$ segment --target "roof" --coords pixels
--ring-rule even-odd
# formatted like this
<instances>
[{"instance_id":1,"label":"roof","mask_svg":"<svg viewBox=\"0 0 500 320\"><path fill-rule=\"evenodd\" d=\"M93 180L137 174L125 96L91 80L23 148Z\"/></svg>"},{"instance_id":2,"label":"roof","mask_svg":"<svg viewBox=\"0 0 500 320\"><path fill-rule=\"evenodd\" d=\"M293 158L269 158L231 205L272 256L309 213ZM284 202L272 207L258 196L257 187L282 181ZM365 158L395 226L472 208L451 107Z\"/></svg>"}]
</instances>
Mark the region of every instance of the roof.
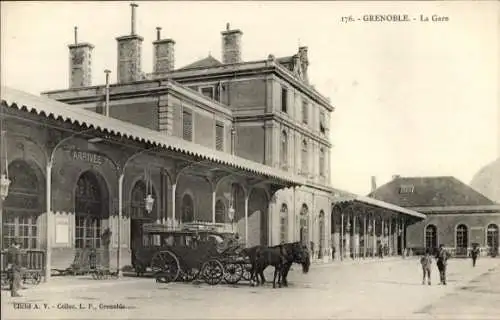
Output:
<instances>
[{"instance_id":1,"label":"roof","mask_svg":"<svg viewBox=\"0 0 500 320\"><path fill-rule=\"evenodd\" d=\"M499 158L480 169L473 178L470 183L471 187L485 196L498 203L500 203L500 156Z\"/></svg>"},{"instance_id":2,"label":"roof","mask_svg":"<svg viewBox=\"0 0 500 320\"><path fill-rule=\"evenodd\" d=\"M7 107L33 113L58 120L70 122L81 126L93 128L106 134L110 134L163 148L188 155L256 174L266 176L289 183L297 185L304 185L304 179L296 175L233 155L215 150L159 132L127 122L112 118L87 110L62 103L45 97L37 96L18 90L6 87L1 87L1 103Z\"/></svg>"},{"instance_id":3,"label":"roof","mask_svg":"<svg viewBox=\"0 0 500 320\"><path fill-rule=\"evenodd\" d=\"M207 68L220 66L224 65L222 63L210 55L207 57L199 60L179 69L180 70L190 69L199 68Z\"/></svg>"},{"instance_id":4,"label":"roof","mask_svg":"<svg viewBox=\"0 0 500 320\"><path fill-rule=\"evenodd\" d=\"M358 202L366 205L373 206L399 213L404 214L418 218L425 219L426 215L411 209L405 208L386 202L382 201L372 198L360 195L351 194L345 193L347 192L342 192L338 198L333 198L333 203L352 202Z\"/></svg>"},{"instance_id":5,"label":"roof","mask_svg":"<svg viewBox=\"0 0 500 320\"><path fill-rule=\"evenodd\" d=\"M368 196L370 197L404 207L437 207L460 206L475 206L494 205L494 202L464 183L451 176L444 176L440 177L398 177L378 188Z\"/></svg>"}]
</instances>

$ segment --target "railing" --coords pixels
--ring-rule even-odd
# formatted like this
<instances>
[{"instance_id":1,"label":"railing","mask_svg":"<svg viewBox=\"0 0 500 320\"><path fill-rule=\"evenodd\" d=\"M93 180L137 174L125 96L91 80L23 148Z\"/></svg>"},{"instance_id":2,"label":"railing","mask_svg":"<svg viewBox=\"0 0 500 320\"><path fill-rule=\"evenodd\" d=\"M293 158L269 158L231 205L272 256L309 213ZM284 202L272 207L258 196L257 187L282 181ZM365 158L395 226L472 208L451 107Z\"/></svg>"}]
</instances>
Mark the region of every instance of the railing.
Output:
<instances>
[{"instance_id":1,"label":"railing","mask_svg":"<svg viewBox=\"0 0 500 320\"><path fill-rule=\"evenodd\" d=\"M21 267L27 270L40 271L40 272L45 270L45 251L41 250L33 250L21 250L20 255L20 263ZM1 250L1 272L7 271L8 262L7 261L7 250Z\"/></svg>"}]
</instances>

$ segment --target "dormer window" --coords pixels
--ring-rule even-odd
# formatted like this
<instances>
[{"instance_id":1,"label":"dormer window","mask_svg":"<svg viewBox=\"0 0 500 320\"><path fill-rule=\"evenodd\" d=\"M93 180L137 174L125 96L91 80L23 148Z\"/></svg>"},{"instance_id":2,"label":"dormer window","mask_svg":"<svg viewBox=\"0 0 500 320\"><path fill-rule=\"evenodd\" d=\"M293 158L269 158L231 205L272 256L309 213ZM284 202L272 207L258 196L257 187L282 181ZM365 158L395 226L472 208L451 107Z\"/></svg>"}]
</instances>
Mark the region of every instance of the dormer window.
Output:
<instances>
[{"instance_id":1,"label":"dormer window","mask_svg":"<svg viewBox=\"0 0 500 320\"><path fill-rule=\"evenodd\" d=\"M202 94L211 99L216 101L220 101L219 97L220 95L220 86L203 86L199 89L201 93Z\"/></svg>"},{"instance_id":2,"label":"dormer window","mask_svg":"<svg viewBox=\"0 0 500 320\"><path fill-rule=\"evenodd\" d=\"M401 185L399 189L399 194L406 194L413 193L414 191L414 186L412 185Z\"/></svg>"}]
</instances>

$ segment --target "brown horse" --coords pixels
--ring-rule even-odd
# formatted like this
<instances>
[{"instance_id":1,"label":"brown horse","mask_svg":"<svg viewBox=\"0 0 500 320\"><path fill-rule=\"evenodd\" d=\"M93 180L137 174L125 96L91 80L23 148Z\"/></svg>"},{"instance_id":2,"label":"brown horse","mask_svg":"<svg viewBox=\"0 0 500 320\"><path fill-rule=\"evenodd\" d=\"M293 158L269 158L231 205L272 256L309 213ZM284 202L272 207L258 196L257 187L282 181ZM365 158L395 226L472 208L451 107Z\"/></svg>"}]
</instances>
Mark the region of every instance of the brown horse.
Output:
<instances>
[{"instance_id":1,"label":"brown horse","mask_svg":"<svg viewBox=\"0 0 500 320\"><path fill-rule=\"evenodd\" d=\"M288 254L283 244L278 246L270 247L266 247L262 246L256 250L255 269L254 275L260 274L262 279L261 285L265 283L265 279L263 276L263 272L268 266L272 266L275 268L274 273L273 284L273 288L276 288L276 279L278 279L278 284L280 288L282 284L282 271L284 266L287 261Z\"/></svg>"}]
</instances>

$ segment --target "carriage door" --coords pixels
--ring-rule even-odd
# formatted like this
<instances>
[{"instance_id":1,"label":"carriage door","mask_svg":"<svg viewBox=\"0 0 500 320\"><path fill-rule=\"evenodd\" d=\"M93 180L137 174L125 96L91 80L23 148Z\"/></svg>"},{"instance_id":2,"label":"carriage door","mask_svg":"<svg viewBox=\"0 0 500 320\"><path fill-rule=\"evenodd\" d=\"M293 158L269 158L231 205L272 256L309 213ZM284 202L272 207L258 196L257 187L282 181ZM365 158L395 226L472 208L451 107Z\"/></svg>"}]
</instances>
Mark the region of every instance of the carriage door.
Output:
<instances>
[{"instance_id":1,"label":"carriage door","mask_svg":"<svg viewBox=\"0 0 500 320\"><path fill-rule=\"evenodd\" d=\"M150 240L147 235L144 235L143 226L146 223L152 223L154 220L154 215L156 212L156 203L158 202L153 191L153 196L156 200L153 206L153 210L149 214L145 209L146 187L144 181L140 180L135 184L131 194L130 213L131 222L130 223L130 242L132 254L132 262L134 262L134 252L139 248L150 245Z\"/></svg>"}]
</instances>

